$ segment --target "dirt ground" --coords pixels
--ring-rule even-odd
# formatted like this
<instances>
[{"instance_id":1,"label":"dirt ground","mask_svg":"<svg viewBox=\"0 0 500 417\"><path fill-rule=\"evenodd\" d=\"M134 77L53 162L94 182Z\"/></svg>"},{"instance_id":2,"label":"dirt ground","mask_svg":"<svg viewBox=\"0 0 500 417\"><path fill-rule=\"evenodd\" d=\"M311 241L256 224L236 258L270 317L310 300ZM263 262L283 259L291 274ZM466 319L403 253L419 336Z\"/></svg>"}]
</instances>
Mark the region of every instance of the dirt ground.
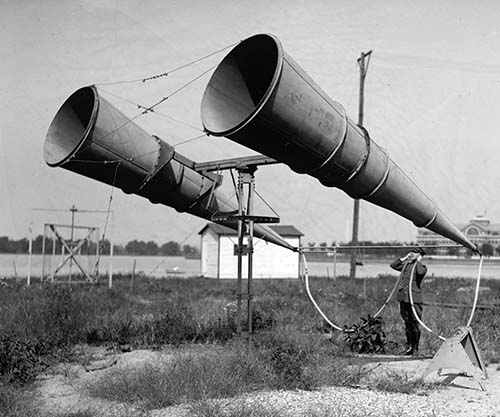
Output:
<instances>
[{"instance_id":1,"label":"dirt ground","mask_svg":"<svg viewBox=\"0 0 500 417\"><path fill-rule=\"evenodd\" d=\"M388 393L369 389L369 382L364 386L355 388L341 387L327 387L314 391L263 391L249 394L237 399L218 400L221 409L230 408L237 402L244 403L249 407L257 406L279 411L279 416L306 416L311 414L311 410L322 410L329 416L452 416L493 417L500 416L500 367L496 364L487 366L488 379L481 380L484 390L474 378L458 375L456 371L446 369L440 377L435 373L428 376L429 380L445 382L444 387L419 395L410 395L399 393ZM37 392L41 408L49 416L59 412L74 413L84 411L95 411L98 416L109 417L116 416L187 417L192 415L189 406L178 406L157 410L145 411L131 405L112 402L88 396L83 389L86 385L112 371L133 369L147 363L154 363L161 359L167 359L170 353L166 351L139 350L119 354L107 352L103 349L96 348L87 353L92 359L87 361L86 365L60 365L41 379ZM431 361L431 358L407 359L396 357L360 357L370 371L370 378L376 378L387 372L400 371L416 377L422 374Z\"/></svg>"}]
</instances>

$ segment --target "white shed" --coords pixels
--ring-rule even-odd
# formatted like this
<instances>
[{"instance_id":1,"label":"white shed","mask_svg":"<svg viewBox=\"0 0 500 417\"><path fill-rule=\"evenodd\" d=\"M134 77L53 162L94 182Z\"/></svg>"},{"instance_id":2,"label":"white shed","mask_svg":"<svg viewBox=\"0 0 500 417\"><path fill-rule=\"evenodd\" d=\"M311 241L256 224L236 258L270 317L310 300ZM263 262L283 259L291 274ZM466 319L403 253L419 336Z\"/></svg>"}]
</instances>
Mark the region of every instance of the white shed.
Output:
<instances>
[{"instance_id":1,"label":"white shed","mask_svg":"<svg viewBox=\"0 0 500 417\"><path fill-rule=\"evenodd\" d=\"M235 253L235 246L237 242L237 232L230 228L213 223L209 223L200 230L201 240L201 276L212 278L237 278L237 257ZM254 237L253 278L299 278L299 265L300 259L298 253ZM300 247L302 233L292 226L284 225L269 226L293 247ZM247 257L243 256L243 276L247 278Z\"/></svg>"}]
</instances>

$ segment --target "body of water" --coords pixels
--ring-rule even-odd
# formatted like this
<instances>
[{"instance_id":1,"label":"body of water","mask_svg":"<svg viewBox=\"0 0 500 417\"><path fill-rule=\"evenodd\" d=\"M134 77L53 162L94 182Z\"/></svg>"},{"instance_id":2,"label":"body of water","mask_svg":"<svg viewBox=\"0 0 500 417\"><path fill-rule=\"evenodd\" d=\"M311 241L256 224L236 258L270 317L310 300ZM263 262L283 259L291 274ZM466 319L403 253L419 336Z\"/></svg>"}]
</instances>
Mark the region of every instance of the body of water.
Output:
<instances>
[{"instance_id":1,"label":"body of water","mask_svg":"<svg viewBox=\"0 0 500 417\"><path fill-rule=\"evenodd\" d=\"M126 274L132 272L135 262L135 273L158 277L172 276L187 277L200 275L201 263L199 259L186 259L182 257L142 256L115 256L111 259L107 256L101 256L99 263L99 270L101 274L108 273L111 267L114 274L122 273ZM454 277L477 278L479 259L466 260L429 259L425 262L428 267L428 274L443 277ZM29 256L22 254L0 254L0 277L12 277L25 278L28 274ZM308 262L309 274L313 276L321 276L328 277L349 275L349 263L346 259L339 260L335 265L332 258L331 262ZM390 260L366 260L363 266L357 266L357 277L376 277L382 274L398 274L389 267ZM500 279L500 260L485 259L483 267L482 278ZM40 277L42 272L42 255L33 255L31 259L31 277ZM81 260L83 267L89 270L95 266L95 259L90 264L85 258ZM69 273L69 264L65 265L60 274L65 274ZM46 274L50 269L50 261L47 256L46 261ZM59 264L62 259L56 258L53 263ZM77 272L77 268L73 264L72 271Z\"/></svg>"},{"instance_id":2,"label":"body of water","mask_svg":"<svg viewBox=\"0 0 500 417\"><path fill-rule=\"evenodd\" d=\"M462 259L426 259L424 262L428 269L428 276L447 277L477 278L479 263L479 259L473 258L468 260ZM314 262L308 263L310 276L326 276L331 277L335 276L349 275L350 267L349 261L343 259L335 264L335 262ZM366 277L376 277L380 275L392 274L397 275L398 273L390 268L389 264L393 260L368 260L363 262L363 266L358 266L356 276L361 278ZM500 279L500 259L484 259L481 277L491 279Z\"/></svg>"}]
</instances>

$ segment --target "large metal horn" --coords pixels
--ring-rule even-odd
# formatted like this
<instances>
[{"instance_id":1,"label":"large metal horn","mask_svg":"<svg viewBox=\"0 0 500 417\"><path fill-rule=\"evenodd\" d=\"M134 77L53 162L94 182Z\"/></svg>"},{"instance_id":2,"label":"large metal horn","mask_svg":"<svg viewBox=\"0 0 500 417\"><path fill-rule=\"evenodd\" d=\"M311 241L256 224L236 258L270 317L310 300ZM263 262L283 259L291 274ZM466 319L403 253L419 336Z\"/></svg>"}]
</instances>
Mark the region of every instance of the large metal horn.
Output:
<instances>
[{"instance_id":1,"label":"large metal horn","mask_svg":"<svg viewBox=\"0 0 500 417\"><path fill-rule=\"evenodd\" d=\"M272 35L260 34L246 39L229 52L216 69L209 82L204 94L201 107L202 122L206 131L213 136L223 136L286 164L294 171L314 176L326 186L340 188L353 198L363 199L394 212L410 220L418 227L425 227L475 251L476 247L438 208L434 202L391 160L385 151L369 138L368 133L354 123L347 115L343 107L328 96L283 49L278 39Z\"/></svg>"},{"instance_id":2,"label":"large metal horn","mask_svg":"<svg viewBox=\"0 0 500 417\"><path fill-rule=\"evenodd\" d=\"M82 88L73 93L64 103L55 116L49 128L44 146L44 157L47 164L52 167L61 167L101 182L115 186L127 193L137 194L148 199L152 202L163 204L208 220L214 215L234 212L236 208L225 199L216 188L220 185L219 177L212 174L203 175L193 169L194 162L175 152L173 147L160 139L150 135L101 97L94 86ZM255 236L292 250L290 245L276 233L266 226L255 224L254 229ZM236 228L236 222L221 222L229 227Z\"/></svg>"}]
</instances>

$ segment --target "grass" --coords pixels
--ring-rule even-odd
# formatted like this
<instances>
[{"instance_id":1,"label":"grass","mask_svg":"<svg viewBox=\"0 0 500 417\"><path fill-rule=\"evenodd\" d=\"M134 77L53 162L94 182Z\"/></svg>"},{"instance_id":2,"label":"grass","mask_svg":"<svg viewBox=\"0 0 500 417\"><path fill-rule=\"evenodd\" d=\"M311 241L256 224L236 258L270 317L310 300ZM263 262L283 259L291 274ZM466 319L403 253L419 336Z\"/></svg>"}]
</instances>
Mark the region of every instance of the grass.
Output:
<instances>
[{"instance_id":1,"label":"grass","mask_svg":"<svg viewBox=\"0 0 500 417\"><path fill-rule=\"evenodd\" d=\"M378 377L370 386L380 391L391 393L418 394L424 394L429 391L441 386L440 384L435 382L431 383L425 382L423 378L417 377L416 379L414 375L407 374L409 372L402 371L390 370Z\"/></svg>"},{"instance_id":2,"label":"grass","mask_svg":"<svg viewBox=\"0 0 500 417\"><path fill-rule=\"evenodd\" d=\"M35 398L31 388L22 387L15 384L7 383L4 379L0 379L0 415L3 417L24 417L28 416L33 417L42 417L40 413L36 410L38 409ZM56 416L60 417L64 416Z\"/></svg>"},{"instance_id":3,"label":"grass","mask_svg":"<svg viewBox=\"0 0 500 417\"><path fill-rule=\"evenodd\" d=\"M334 332L325 337L330 331L308 301L302 282L294 280L254 280L256 332L248 344L234 338L236 281L195 278L161 280L136 277L132 291L129 276L115 278L113 290L103 286L37 284L27 287L8 281L0 293L0 373L3 381L0 387L0 404L14 416L24 415L15 408L24 406L16 398L16 391L24 395L14 384L30 384L43 369L55 361L73 360L74 345L87 343L110 346L128 344L135 348L154 348L166 345L182 347L171 360L139 368L132 372L111 372L109 378L87 387L91 394L104 398L143 404L149 409L187 402L206 404L209 399L233 397L245 392L264 389L315 389L322 386L358 386L365 376L364 369L344 357L350 351L341 332ZM363 292L363 280L311 278L311 290L322 309L336 323L349 326L377 310L385 300L394 283L394 276L367 280L366 298L358 296ZM473 321L474 335L486 362L498 363L500 338L500 308L493 310L478 310ZM464 287L473 288L473 280L429 278L424 283L426 301L456 303L472 302L473 294L457 290ZM424 307L425 324L447 336L467 321L470 311L466 309L441 309L437 307ZM398 353L404 345L404 331L397 303L393 300L383 312L384 328L387 338L385 349L388 354ZM372 384L371 388L392 392L418 392L431 388L404 375L393 375ZM498 303L500 281L484 279L482 285L492 289L481 295L480 304ZM428 355L434 353L442 343L434 336L422 331L421 352ZM198 354L186 353L186 346L204 345Z\"/></svg>"},{"instance_id":4,"label":"grass","mask_svg":"<svg viewBox=\"0 0 500 417\"><path fill-rule=\"evenodd\" d=\"M259 361L252 362L252 357L234 352L216 352L206 352L197 354L187 353L178 353L170 360L165 360L155 364L147 364L136 369L112 371L96 382L86 388L89 393L106 399L135 404L139 404L148 409L162 408L187 402L211 398L233 397L241 393L258 387L264 384L270 373Z\"/></svg>"}]
</instances>

